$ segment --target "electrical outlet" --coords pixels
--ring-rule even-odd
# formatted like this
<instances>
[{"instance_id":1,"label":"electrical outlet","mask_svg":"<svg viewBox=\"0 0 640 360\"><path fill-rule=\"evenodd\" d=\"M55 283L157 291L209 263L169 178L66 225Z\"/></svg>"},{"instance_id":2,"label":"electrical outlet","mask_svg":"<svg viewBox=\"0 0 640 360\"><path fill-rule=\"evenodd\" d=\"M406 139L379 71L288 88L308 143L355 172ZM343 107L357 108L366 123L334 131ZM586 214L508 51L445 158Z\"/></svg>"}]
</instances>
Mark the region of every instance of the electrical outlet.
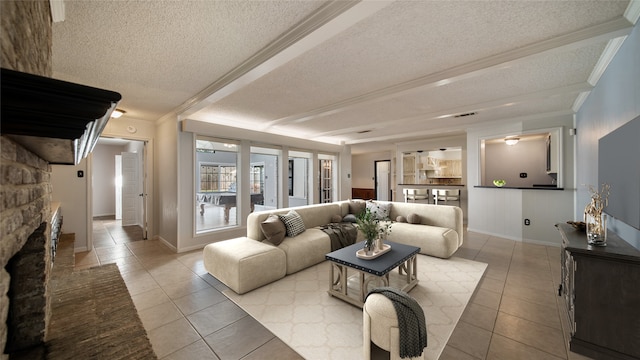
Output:
<instances>
[{"instance_id":1,"label":"electrical outlet","mask_svg":"<svg viewBox=\"0 0 640 360\"><path fill-rule=\"evenodd\" d=\"M530 219L524 219L524 224L525 226L529 226L531 223Z\"/></svg>"},{"instance_id":2,"label":"electrical outlet","mask_svg":"<svg viewBox=\"0 0 640 360\"><path fill-rule=\"evenodd\" d=\"M528 174L525 172L523 172L519 174L520 178L527 178Z\"/></svg>"}]
</instances>

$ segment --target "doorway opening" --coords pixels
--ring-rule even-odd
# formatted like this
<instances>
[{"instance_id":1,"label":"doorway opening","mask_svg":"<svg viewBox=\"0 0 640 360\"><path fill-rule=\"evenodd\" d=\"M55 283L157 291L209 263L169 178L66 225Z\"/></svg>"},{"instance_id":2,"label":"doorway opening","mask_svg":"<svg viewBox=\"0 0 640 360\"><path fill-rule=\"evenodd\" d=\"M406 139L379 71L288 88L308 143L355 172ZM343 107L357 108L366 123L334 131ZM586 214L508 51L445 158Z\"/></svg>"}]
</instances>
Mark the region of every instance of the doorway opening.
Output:
<instances>
[{"instance_id":1,"label":"doorway opening","mask_svg":"<svg viewBox=\"0 0 640 360\"><path fill-rule=\"evenodd\" d=\"M147 142L142 140L120 139L101 137L92 153L91 170L92 197L91 206L93 238L93 247L102 247L139 240L146 240L148 235L147 187L146 180Z\"/></svg>"},{"instance_id":2,"label":"doorway opening","mask_svg":"<svg viewBox=\"0 0 640 360\"><path fill-rule=\"evenodd\" d=\"M392 191L390 187L391 177L391 160L374 160L375 185L375 189L376 199L382 201L391 201L392 197Z\"/></svg>"}]
</instances>

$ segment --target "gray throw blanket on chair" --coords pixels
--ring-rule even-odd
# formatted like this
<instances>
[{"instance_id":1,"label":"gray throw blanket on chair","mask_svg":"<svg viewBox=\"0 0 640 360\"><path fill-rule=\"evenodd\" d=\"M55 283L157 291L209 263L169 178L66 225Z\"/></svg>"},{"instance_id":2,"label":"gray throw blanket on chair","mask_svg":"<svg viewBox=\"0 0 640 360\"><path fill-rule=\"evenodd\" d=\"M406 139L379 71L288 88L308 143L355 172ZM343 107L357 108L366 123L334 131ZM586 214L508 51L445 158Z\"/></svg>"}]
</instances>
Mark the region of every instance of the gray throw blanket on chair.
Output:
<instances>
[{"instance_id":1,"label":"gray throw blanket on chair","mask_svg":"<svg viewBox=\"0 0 640 360\"><path fill-rule=\"evenodd\" d=\"M411 298L407 293L390 287L381 287L371 290L367 296L373 293L378 293L383 295L392 301L397 315L399 327L399 346L400 358L416 357L420 356L427 345L427 333L424 312L415 299Z\"/></svg>"},{"instance_id":2,"label":"gray throw blanket on chair","mask_svg":"<svg viewBox=\"0 0 640 360\"><path fill-rule=\"evenodd\" d=\"M354 244L357 238L357 228L351 223L330 223L320 227L324 232L328 234L331 240L331 251L334 251L350 245Z\"/></svg>"}]
</instances>

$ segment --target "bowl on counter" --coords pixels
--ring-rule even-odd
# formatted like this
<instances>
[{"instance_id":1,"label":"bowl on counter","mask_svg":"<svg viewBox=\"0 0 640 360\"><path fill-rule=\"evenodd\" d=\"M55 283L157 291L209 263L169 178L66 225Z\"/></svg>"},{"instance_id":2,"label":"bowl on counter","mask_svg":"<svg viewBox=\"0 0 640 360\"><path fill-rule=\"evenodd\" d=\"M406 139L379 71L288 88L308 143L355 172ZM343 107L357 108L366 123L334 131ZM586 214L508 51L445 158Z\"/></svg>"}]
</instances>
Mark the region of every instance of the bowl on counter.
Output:
<instances>
[{"instance_id":1,"label":"bowl on counter","mask_svg":"<svg viewBox=\"0 0 640 360\"><path fill-rule=\"evenodd\" d=\"M506 185L506 181L501 179L496 179L498 180L493 180L493 184L497 187L504 187L502 186Z\"/></svg>"}]
</instances>

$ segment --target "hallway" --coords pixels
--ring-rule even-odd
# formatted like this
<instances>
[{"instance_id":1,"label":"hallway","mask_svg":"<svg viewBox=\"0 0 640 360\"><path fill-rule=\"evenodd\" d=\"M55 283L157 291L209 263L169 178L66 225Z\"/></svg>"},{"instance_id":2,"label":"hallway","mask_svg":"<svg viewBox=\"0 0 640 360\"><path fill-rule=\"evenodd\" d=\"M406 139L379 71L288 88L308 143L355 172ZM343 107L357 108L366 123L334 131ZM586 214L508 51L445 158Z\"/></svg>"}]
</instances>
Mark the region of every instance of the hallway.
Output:
<instances>
[{"instance_id":1,"label":"hallway","mask_svg":"<svg viewBox=\"0 0 640 360\"><path fill-rule=\"evenodd\" d=\"M106 216L102 217L94 217L93 234L93 238L94 248L106 247L134 241L143 240L143 232L141 227L137 225L127 226L122 226L121 220L115 220L113 216Z\"/></svg>"}]
</instances>

